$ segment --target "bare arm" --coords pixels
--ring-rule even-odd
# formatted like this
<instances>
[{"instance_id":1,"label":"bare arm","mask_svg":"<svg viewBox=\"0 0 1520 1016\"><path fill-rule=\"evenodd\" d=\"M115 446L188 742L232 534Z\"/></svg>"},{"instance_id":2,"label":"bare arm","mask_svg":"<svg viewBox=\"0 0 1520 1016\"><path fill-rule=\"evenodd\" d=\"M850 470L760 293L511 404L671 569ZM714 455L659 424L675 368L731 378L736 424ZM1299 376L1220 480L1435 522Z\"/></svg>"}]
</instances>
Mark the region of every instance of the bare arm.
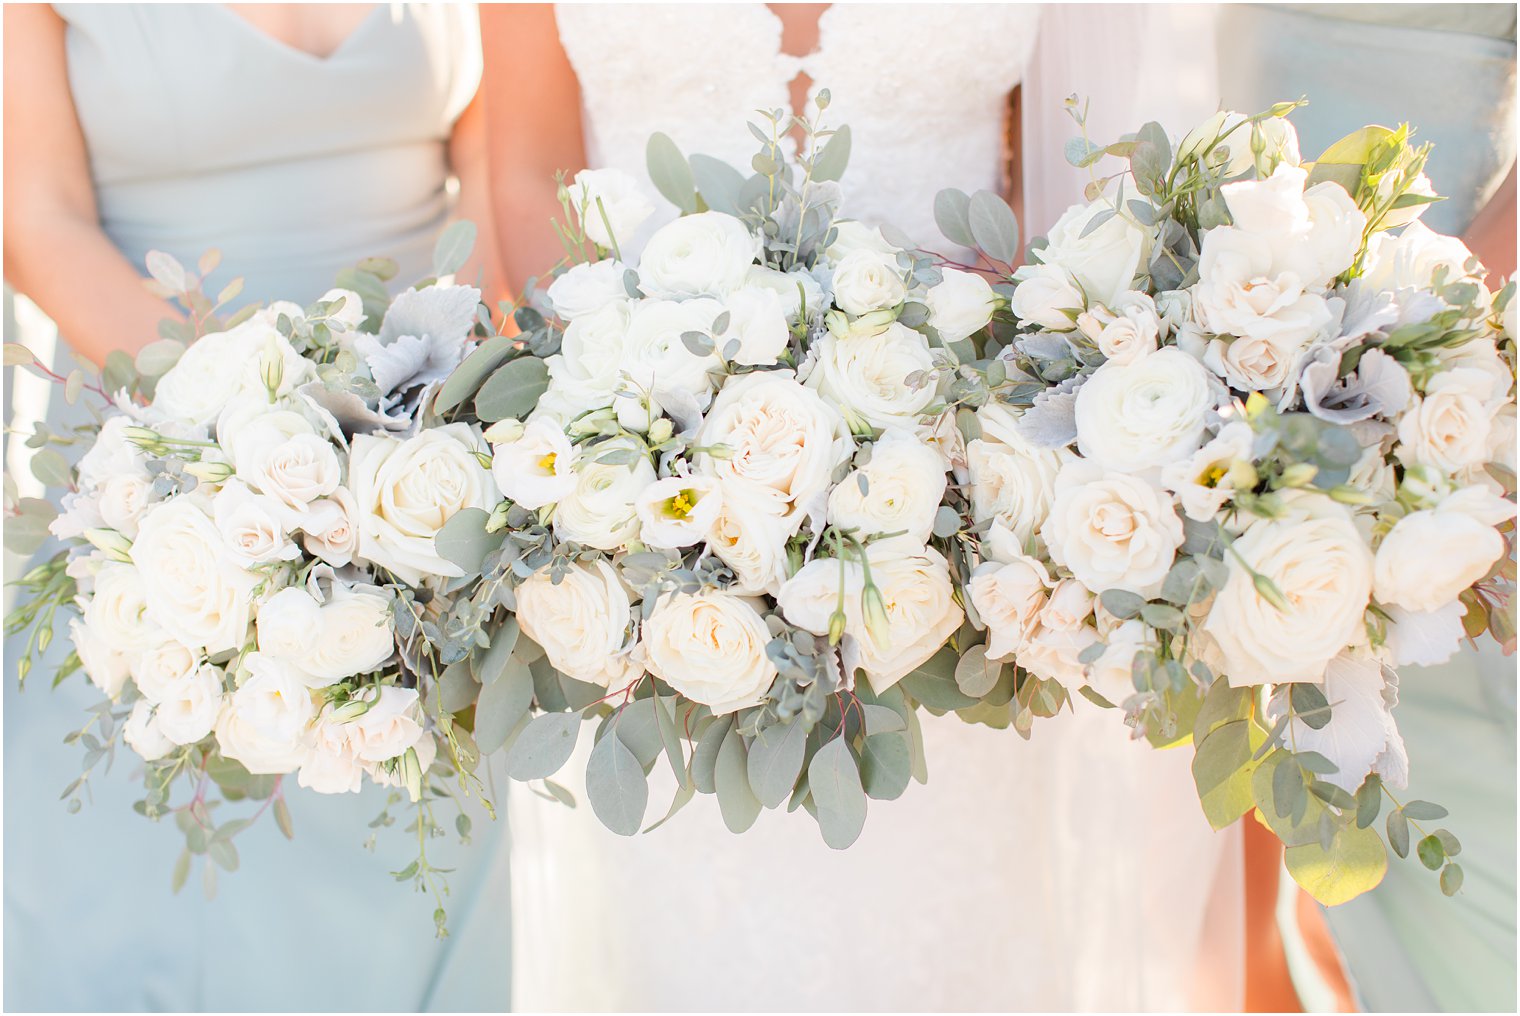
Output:
<instances>
[{"instance_id":1,"label":"bare arm","mask_svg":"<svg viewBox=\"0 0 1520 1016\"><path fill-rule=\"evenodd\" d=\"M472 221L478 228L476 244L470 258L457 274L459 281L472 284L481 279L483 302L494 311L498 301L509 297L501 276L490 192L490 176L487 158L483 91L477 93L455 124L449 143L449 154L451 166L459 184L459 193L452 219Z\"/></svg>"},{"instance_id":2,"label":"bare arm","mask_svg":"<svg viewBox=\"0 0 1520 1016\"><path fill-rule=\"evenodd\" d=\"M141 275L111 242L100 227L84 141L73 104L66 72L63 22L47 4L7 5L4 10L4 227L3 240L4 272L8 281L48 313L72 348L100 364L113 349L133 353L156 339L159 319L178 316L171 305L147 292Z\"/></svg>"},{"instance_id":3,"label":"bare arm","mask_svg":"<svg viewBox=\"0 0 1520 1016\"><path fill-rule=\"evenodd\" d=\"M1515 166L1513 164L1504 182L1470 225L1464 239L1467 245L1490 271L1490 286L1496 286L1499 277L1508 278L1516 272L1517 215Z\"/></svg>"},{"instance_id":4,"label":"bare arm","mask_svg":"<svg viewBox=\"0 0 1520 1016\"><path fill-rule=\"evenodd\" d=\"M563 214L556 196L556 171L572 174L585 167L586 158L582 136L579 85L573 68L561 45L551 4L493 4L480 7L486 70L483 85L491 197L495 215L495 231L505 283L519 293L529 277L538 276L559 262L565 254L549 223Z\"/></svg>"}]
</instances>

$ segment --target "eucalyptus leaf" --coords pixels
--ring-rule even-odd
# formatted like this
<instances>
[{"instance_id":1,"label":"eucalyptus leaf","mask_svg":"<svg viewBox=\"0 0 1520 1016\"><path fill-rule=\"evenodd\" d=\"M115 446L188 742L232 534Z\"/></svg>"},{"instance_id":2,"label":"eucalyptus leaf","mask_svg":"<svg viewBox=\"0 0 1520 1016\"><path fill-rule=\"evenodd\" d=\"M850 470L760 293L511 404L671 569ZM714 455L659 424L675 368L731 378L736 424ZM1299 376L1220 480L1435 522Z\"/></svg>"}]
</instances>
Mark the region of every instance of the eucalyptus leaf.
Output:
<instances>
[{"instance_id":1,"label":"eucalyptus leaf","mask_svg":"<svg viewBox=\"0 0 1520 1016\"><path fill-rule=\"evenodd\" d=\"M1017 258L1019 250L1019 227L1013 212L1001 197L991 191L976 191L969 200L968 217L969 227L978 247L996 261L1010 264Z\"/></svg>"},{"instance_id":2,"label":"eucalyptus leaf","mask_svg":"<svg viewBox=\"0 0 1520 1016\"><path fill-rule=\"evenodd\" d=\"M791 723L773 725L759 732L750 744L747 759L747 774L749 785L763 806L769 808L778 807L791 793L803 767L806 745L807 733L801 721L794 719Z\"/></svg>"},{"instance_id":3,"label":"eucalyptus leaf","mask_svg":"<svg viewBox=\"0 0 1520 1016\"><path fill-rule=\"evenodd\" d=\"M618 736L602 737L591 751L585 776L586 793L593 811L607 828L618 835L631 836L639 831L648 802L648 786L643 768L639 761Z\"/></svg>"},{"instance_id":4,"label":"eucalyptus leaf","mask_svg":"<svg viewBox=\"0 0 1520 1016\"><path fill-rule=\"evenodd\" d=\"M511 746L506 755L507 772L514 779L522 781L547 778L559 770L569 758L574 749L581 722L577 713L546 713L533 718Z\"/></svg>"},{"instance_id":5,"label":"eucalyptus leaf","mask_svg":"<svg viewBox=\"0 0 1520 1016\"><path fill-rule=\"evenodd\" d=\"M934 215L937 226L943 235L952 242L964 247L976 247L976 240L972 233L969 218L970 197L961 190L949 188L937 192L934 202Z\"/></svg>"},{"instance_id":6,"label":"eucalyptus leaf","mask_svg":"<svg viewBox=\"0 0 1520 1016\"><path fill-rule=\"evenodd\" d=\"M474 223L466 220L461 220L452 223L443 231L436 242L433 254L433 274L440 277L454 273L466 263L476 243L477 229Z\"/></svg>"},{"instance_id":7,"label":"eucalyptus leaf","mask_svg":"<svg viewBox=\"0 0 1520 1016\"><path fill-rule=\"evenodd\" d=\"M485 527L490 514L481 508L469 507L460 510L447 520L434 537L434 548L442 558L456 565L467 575L478 573L486 555L500 546L505 538L503 533L488 533Z\"/></svg>"},{"instance_id":8,"label":"eucalyptus leaf","mask_svg":"<svg viewBox=\"0 0 1520 1016\"><path fill-rule=\"evenodd\" d=\"M508 655L497 679L480 687L475 713L474 734L479 750L484 754L489 754L501 748L531 708L534 688L532 676L528 667L515 657Z\"/></svg>"},{"instance_id":9,"label":"eucalyptus leaf","mask_svg":"<svg viewBox=\"0 0 1520 1016\"><path fill-rule=\"evenodd\" d=\"M716 792L715 773L719 752L732 725L732 717L722 717L709 725L698 739L691 762L691 774L692 782L700 792L710 794Z\"/></svg>"},{"instance_id":10,"label":"eucalyptus leaf","mask_svg":"<svg viewBox=\"0 0 1520 1016\"><path fill-rule=\"evenodd\" d=\"M1322 905L1333 906L1346 902L1376 887L1381 881L1387 869L1387 855L1381 840L1372 830L1342 827L1336 834L1328 850L1315 843L1287 847L1285 858L1286 866L1295 881Z\"/></svg>"},{"instance_id":11,"label":"eucalyptus leaf","mask_svg":"<svg viewBox=\"0 0 1520 1016\"><path fill-rule=\"evenodd\" d=\"M947 646L942 648L929 659L904 677L900 683L904 691L923 704L937 709L954 710L965 708L976 704L976 700L962 692L956 682L955 673L959 655L953 648Z\"/></svg>"},{"instance_id":12,"label":"eucalyptus leaf","mask_svg":"<svg viewBox=\"0 0 1520 1016\"><path fill-rule=\"evenodd\" d=\"M738 197L745 178L738 170L722 160L701 154L693 154L688 161L697 191L710 209L730 215L739 215Z\"/></svg>"},{"instance_id":13,"label":"eucalyptus leaf","mask_svg":"<svg viewBox=\"0 0 1520 1016\"><path fill-rule=\"evenodd\" d=\"M911 778L911 754L908 737L905 732L871 734L862 743L860 761L862 787L870 798L881 800L894 800L904 792Z\"/></svg>"},{"instance_id":14,"label":"eucalyptus leaf","mask_svg":"<svg viewBox=\"0 0 1520 1016\"><path fill-rule=\"evenodd\" d=\"M808 783L825 843L835 849L844 850L858 838L866 819L867 801L856 762L843 738L835 737L817 750L808 766Z\"/></svg>"},{"instance_id":15,"label":"eucalyptus leaf","mask_svg":"<svg viewBox=\"0 0 1520 1016\"><path fill-rule=\"evenodd\" d=\"M687 214L697 212L696 187L691 167L675 142L666 134L657 132L650 137L646 150L647 167L650 179L663 196Z\"/></svg>"},{"instance_id":16,"label":"eucalyptus leaf","mask_svg":"<svg viewBox=\"0 0 1520 1016\"><path fill-rule=\"evenodd\" d=\"M544 361L529 355L510 360L497 369L482 386L474 401L477 414L482 421L489 423L509 418L522 419L535 408L540 397L548 386L548 371Z\"/></svg>"},{"instance_id":17,"label":"eucalyptus leaf","mask_svg":"<svg viewBox=\"0 0 1520 1016\"><path fill-rule=\"evenodd\" d=\"M434 406L435 412L444 413L456 407L477 390L487 377L507 360L519 339L514 336L497 335L486 339L473 349L443 383L435 396Z\"/></svg>"},{"instance_id":18,"label":"eucalyptus leaf","mask_svg":"<svg viewBox=\"0 0 1520 1016\"><path fill-rule=\"evenodd\" d=\"M841 179L848 164L851 148L851 137L849 127L842 125L834 132L818 155L812 166L811 179L816 182L836 181Z\"/></svg>"},{"instance_id":19,"label":"eucalyptus leaf","mask_svg":"<svg viewBox=\"0 0 1520 1016\"><path fill-rule=\"evenodd\" d=\"M742 736L734 726L729 728L718 751L714 773L714 784L724 825L733 833L742 833L751 827L763 808L748 782L746 752Z\"/></svg>"},{"instance_id":20,"label":"eucalyptus leaf","mask_svg":"<svg viewBox=\"0 0 1520 1016\"><path fill-rule=\"evenodd\" d=\"M960 692L972 699L979 699L986 695L996 685L1002 670L1002 662L987 660L985 644L969 648L956 664L954 672L954 680Z\"/></svg>"}]
</instances>

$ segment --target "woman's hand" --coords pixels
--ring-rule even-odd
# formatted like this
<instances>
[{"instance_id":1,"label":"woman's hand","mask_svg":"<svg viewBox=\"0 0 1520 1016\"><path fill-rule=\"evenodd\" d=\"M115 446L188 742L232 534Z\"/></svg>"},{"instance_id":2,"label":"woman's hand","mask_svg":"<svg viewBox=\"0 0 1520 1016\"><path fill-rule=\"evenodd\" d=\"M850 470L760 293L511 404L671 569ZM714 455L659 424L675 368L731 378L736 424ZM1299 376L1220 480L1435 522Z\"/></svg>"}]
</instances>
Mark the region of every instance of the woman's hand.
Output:
<instances>
[{"instance_id":1,"label":"woman's hand","mask_svg":"<svg viewBox=\"0 0 1520 1016\"><path fill-rule=\"evenodd\" d=\"M179 316L171 305L148 292L142 276L116 248L100 227L87 153L67 78L64 22L48 5L7 5L4 10L4 201L6 208L3 243L5 279L51 317L72 349L100 364L113 349L133 353L156 339L159 320Z\"/></svg>"}]
</instances>

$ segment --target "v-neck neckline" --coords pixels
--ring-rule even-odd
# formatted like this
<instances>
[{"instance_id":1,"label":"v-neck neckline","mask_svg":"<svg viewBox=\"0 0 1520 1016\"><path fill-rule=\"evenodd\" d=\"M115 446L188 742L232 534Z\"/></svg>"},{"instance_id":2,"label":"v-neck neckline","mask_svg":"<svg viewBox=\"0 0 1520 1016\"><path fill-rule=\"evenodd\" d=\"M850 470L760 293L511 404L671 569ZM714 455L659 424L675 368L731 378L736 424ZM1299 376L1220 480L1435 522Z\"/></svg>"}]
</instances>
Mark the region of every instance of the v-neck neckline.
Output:
<instances>
[{"instance_id":1,"label":"v-neck neckline","mask_svg":"<svg viewBox=\"0 0 1520 1016\"><path fill-rule=\"evenodd\" d=\"M378 15L389 5L385 3L375 3L360 23L344 37L334 49L324 57L291 44L268 33L233 10L226 3L217 3L213 5L227 17L241 25L244 30L262 40L267 46L290 57L318 66L334 63L346 54L350 47L376 23Z\"/></svg>"}]
</instances>

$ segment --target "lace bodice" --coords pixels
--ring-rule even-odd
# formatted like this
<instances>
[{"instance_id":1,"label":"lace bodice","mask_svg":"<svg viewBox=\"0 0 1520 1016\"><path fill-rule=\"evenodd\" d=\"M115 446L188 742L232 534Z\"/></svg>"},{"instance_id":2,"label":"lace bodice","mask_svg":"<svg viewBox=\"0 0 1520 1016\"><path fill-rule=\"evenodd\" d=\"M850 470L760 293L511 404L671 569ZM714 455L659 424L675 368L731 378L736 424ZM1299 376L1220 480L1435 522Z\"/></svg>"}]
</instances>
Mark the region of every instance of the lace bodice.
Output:
<instances>
[{"instance_id":1,"label":"lace bodice","mask_svg":"<svg viewBox=\"0 0 1520 1016\"><path fill-rule=\"evenodd\" d=\"M940 240L931 215L933 194L943 187L1000 190L1007 102L1029 59L1040 14L1036 5L835 4L820 15L817 50L804 57L782 52L782 21L763 3L675 5L560 5L556 11L563 46L581 82L588 160L593 167L615 166L644 176L646 139L655 131L667 132L684 150L716 156L745 171L758 145L743 124L755 109L790 109L789 84L802 72L831 95L826 124L848 124L853 134L844 213L869 223L888 221L931 247ZM699 40L700 48L688 49L677 41Z\"/></svg>"}]
</instances>

